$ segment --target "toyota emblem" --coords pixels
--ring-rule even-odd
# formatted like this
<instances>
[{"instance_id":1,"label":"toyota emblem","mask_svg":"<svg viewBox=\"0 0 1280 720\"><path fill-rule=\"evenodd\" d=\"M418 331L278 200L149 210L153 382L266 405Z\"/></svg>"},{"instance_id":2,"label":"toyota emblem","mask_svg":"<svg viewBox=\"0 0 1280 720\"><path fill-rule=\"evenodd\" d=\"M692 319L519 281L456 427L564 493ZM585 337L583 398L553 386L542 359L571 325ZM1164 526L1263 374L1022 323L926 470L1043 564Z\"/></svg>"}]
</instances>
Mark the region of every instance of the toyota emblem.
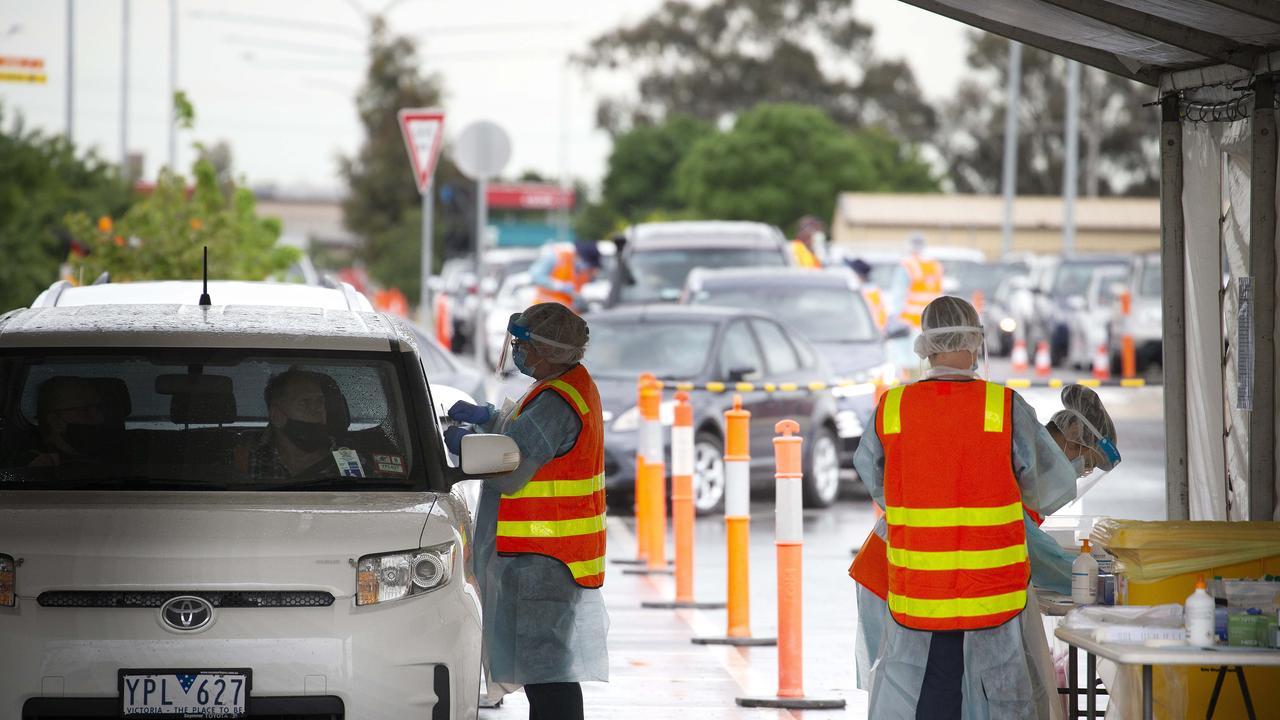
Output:
<instances>
[{"instance_id":1,"label":"toyota emblem","mask_svg":"<svg viewBox=\"0 0 1280 720\"><path fill-rule=\"evenodd\" d=\"M210 624L213 618L213 605L202 598L194 596L179 596L170 599L163 604L160 609L161 618L164 624L171 629L182 632L191 632L203 629Z\"/></svg>"}]
</instances>

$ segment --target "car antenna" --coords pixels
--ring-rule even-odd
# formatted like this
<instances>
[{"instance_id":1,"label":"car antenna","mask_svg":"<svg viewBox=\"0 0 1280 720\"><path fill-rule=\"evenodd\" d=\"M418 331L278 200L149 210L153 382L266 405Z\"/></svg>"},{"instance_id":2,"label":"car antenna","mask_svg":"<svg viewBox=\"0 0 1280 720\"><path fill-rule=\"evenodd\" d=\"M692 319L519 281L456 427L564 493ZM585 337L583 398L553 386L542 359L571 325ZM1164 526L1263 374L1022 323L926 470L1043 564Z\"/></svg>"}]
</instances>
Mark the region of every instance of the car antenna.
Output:
<instances>
[{"instance_id":1,"label":"car antenna","mask_svg":"<svg viewBox=\"0 0 1280 720\"><path fill-rule=\"evenodd\" d=\"M208 249L206 244L203 249L203 290L198 303L199 306L212 306L210 295L208 293Z\"/></svg>"}]
</instances>

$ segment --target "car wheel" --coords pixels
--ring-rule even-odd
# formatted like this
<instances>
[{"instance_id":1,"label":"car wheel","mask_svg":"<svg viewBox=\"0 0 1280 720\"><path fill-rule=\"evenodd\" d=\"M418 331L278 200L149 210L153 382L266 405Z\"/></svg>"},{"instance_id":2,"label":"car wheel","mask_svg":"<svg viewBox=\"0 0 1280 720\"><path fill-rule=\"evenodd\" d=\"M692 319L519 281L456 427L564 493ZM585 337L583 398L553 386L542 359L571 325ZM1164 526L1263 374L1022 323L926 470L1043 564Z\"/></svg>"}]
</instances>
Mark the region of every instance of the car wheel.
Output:
<instances>
[{"instance_id":1,"label":"car wheel","mask_svg":"<svg viewBox=\"0 0 1280 720\"><path fill-rule=\"evenodd\" d=\"M723 456L723 441L717 436L708 432L700 432L696 434L694 446L693 504L697 515L707 515L724 512L726 480Z\"/></svg>"},{"instance_id":2,"label":"car wheel","mask_svg":"<svg viewBox=\"0 0 1280 720\"><path fill-rule=\"evenodd\" d=\"M807 462L807 466L803 478L803 499L805 507L828 507L834 503L838 495L840 482L840 467L838 443L834 434L828 427L822 426L817 429L811 442Z\"/></svg>"}]
</instances>

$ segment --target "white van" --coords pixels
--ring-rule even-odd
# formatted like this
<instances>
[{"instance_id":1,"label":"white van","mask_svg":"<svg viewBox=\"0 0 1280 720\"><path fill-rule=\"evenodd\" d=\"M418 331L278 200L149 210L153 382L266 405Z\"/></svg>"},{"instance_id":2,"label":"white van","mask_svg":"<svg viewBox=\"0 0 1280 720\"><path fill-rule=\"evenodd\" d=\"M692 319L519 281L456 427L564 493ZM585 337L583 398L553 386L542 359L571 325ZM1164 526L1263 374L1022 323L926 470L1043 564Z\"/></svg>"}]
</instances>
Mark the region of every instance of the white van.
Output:
<instances>
[{"instance_id":1,"label":"white van","mask_svg":"<svg viewBox=\"0 0 1280 720\"><path fill-rule=\"evenodd\" d=\"M448 466L425 374L410 332L387 316L347 309L185 304L43 307L0 315L0 717L19 719L161 716L194 718L475 718L480 680L480 606L469 568L469 514L454 484L464 476ZM475 474L513 470L520 455L511 440L497 436L471 436L464 443L463 467ZM288 414L294 401L312 413L305 423Z\"/></svg>"}]
</instances>

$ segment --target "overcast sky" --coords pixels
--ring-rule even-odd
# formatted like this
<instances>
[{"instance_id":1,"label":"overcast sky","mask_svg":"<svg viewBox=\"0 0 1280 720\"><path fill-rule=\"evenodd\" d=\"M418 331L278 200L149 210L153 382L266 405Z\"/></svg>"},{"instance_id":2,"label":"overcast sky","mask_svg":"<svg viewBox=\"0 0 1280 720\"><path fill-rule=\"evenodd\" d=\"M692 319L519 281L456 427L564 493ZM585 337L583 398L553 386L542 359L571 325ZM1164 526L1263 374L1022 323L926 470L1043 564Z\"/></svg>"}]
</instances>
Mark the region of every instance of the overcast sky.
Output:
<instances>
[{"instance_id":1,"label":"overcast sky","mask_svg":"<svg viewBox=\"0 0 1280 720\"><path fill-rule=\"evenodd\" d=\"M270 183L296 190L341 190L335 157L353 152L363 139L352 102L364 72L366 24L353 5L371 12L386 6L388 0L177 0L179 23L178 86L189 94L197 110L196 127L179 135L179 165L187 168L193 156L192 142L226 140L232 145L237 173L255 185ZM602 176L609 149L609 138L593 126L596 98L635 86L627 79L585 78L565 61L601 32L639 20L661 5L661 0L495 0L400 0L388 15L394 31L418 38L424 70L439 72L445 82L446 136L453 137L471 120L490 119L505 127L513 139L513 156L508 175L531 169L556 178L564 169L594 185ZM74 139L112 160L120 158L122 0L76 0ZM9 123L18 110L29 125L57 133L64 131L66 107L67 0L0 0L0 55L42 58L49 81L43 85L0 82L0 100ZM145 175L151 177L168 158L169 0L131 0L129 148L145 155ZM875 27L875 47L881 55L908 59L927 97L937 100L949 95L964 72L965 26L893 0L857 0L857 13Z\"/></svg>"}]
</instances>

